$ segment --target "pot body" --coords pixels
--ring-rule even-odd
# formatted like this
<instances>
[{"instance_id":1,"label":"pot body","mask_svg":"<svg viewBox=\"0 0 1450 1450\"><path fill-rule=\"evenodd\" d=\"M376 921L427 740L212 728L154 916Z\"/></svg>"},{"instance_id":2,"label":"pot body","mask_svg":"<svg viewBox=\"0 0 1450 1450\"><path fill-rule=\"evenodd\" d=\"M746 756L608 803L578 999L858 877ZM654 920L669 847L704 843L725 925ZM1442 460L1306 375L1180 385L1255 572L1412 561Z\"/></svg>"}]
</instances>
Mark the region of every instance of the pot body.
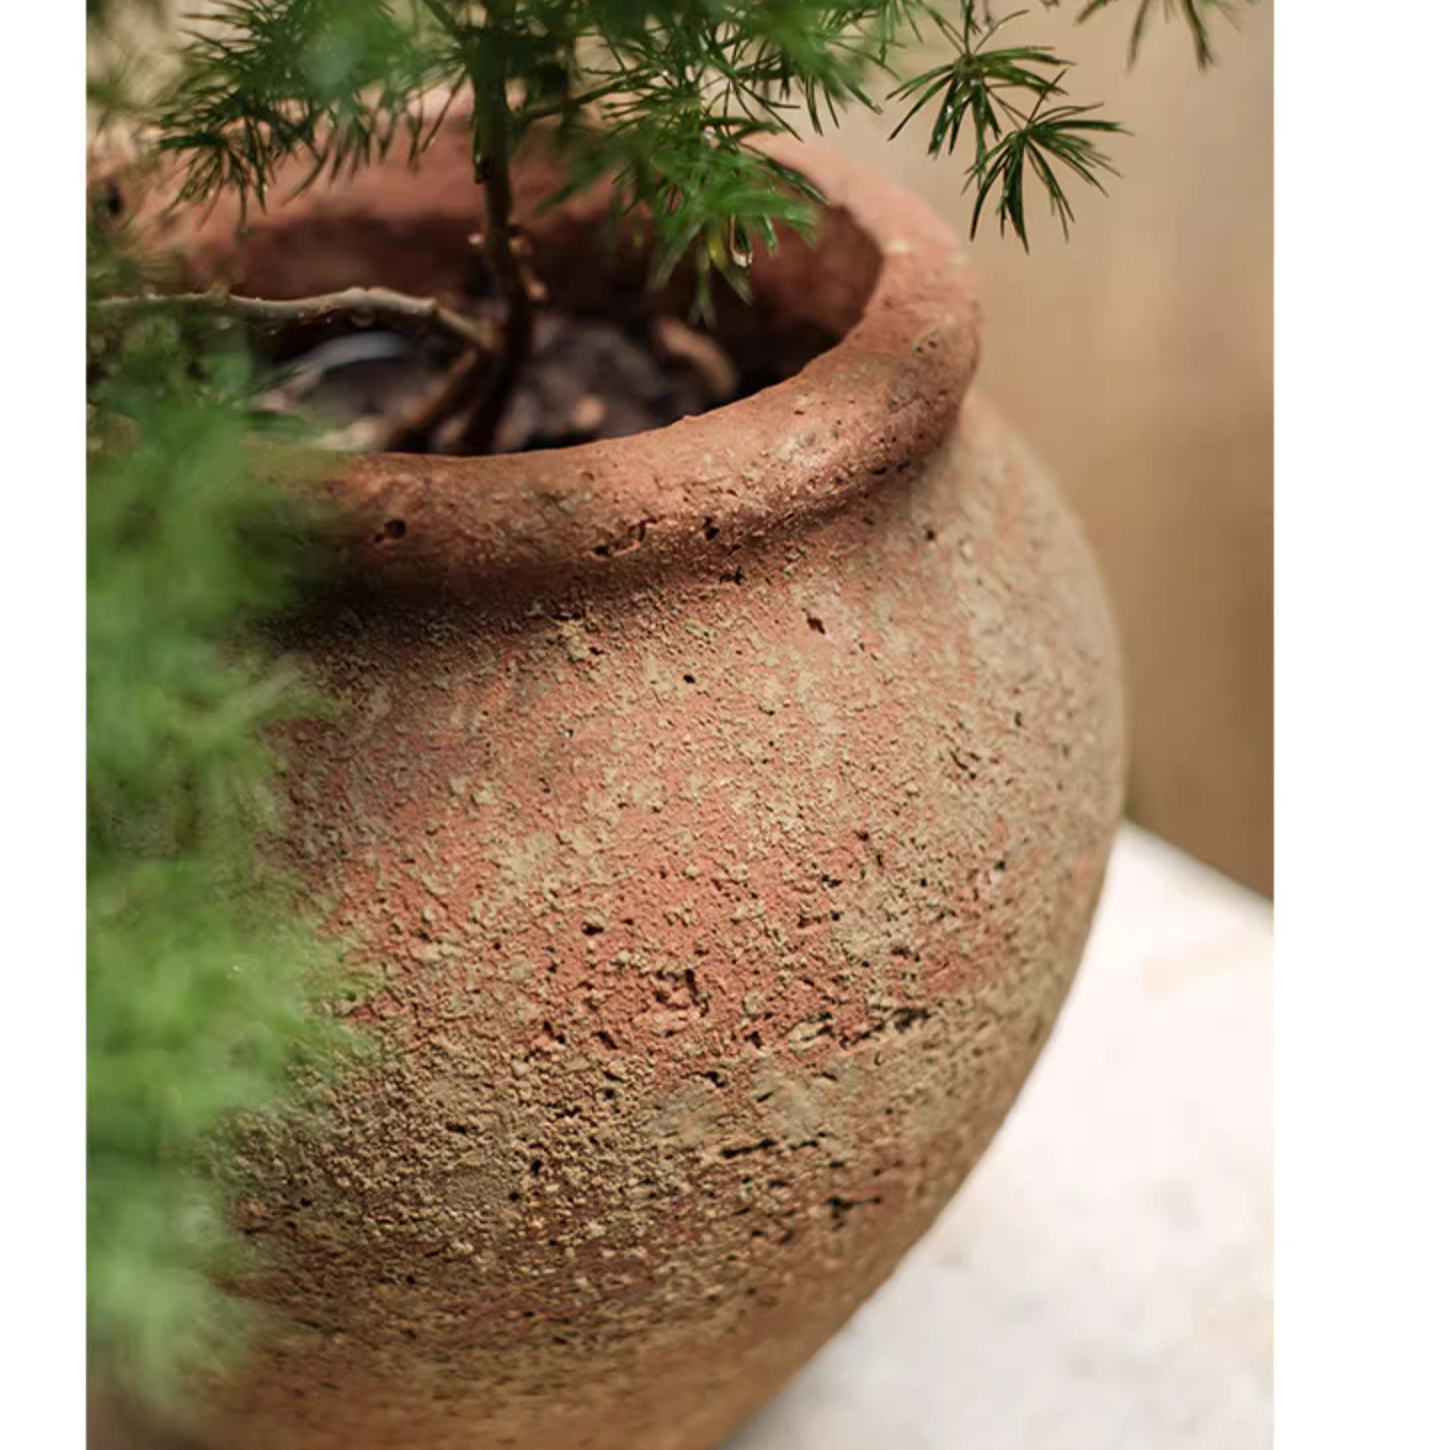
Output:
<instances>
[{"instance_id":1,"label":"pot body","mask_svg":"<svg viewBox=\"0 0 1450 1450\"><path fill-rule=\"evenodd\" d=\"M710 1450L780 1386L878 1286L955 1191L1000 1124L1053 1024L1084 945L1121 802L1123 750L1118 662L1109 615L1082 537L1041 470L966 386L969 372L911 374L922 324L888 308L904 339L664 433L672 454L569 450L512 465L524 524L590 540L577 497L531 469L607 492L610 468L645 500L567 570L522 569L503 587L357 591L285 626L285 639L344 706L337 719L296 729L287 742L295 863L383 981L355 1015L382 1038L383 1059L332 1091L321 1133L257 1127L241 1144L242 1220L277 1266L251 1290L277 1312L245 1375L214 1393L192 1436L209 1450ZM452 541L432 561L449 580L520 543L459 521L453 476L397 482L398 460L369 460L357 549L422 550L444 528ZM754 481L719 451L738 408L769 443L775 504L730 512ZM834 438L851 484L811 496L790 482ZM909 427L911 380L938 422ZM672 528L685 546L649 553ZM876 400L854 412L849 386Z\"/></svg>"},{"instance_id":2,"label":"pot body","mask_svg":"<svg viewBox=\"0 0 1450 1450\"><path fill-rule=\"evenodd\" d=\"M261 1291L282 1313L279 1330L206 1434L218 1449L709 1450L836 1331L930 1223L991 1139L1051 1027L1083 947L1119 806L1121 735L1113 635L1083 542L1043 476L996 421L973 407L925 469L893 478L831 519L720 556L718 570L643 583L561 608L546 596L511 613L414 609L404 619L361 606L309 624L294 639L347 712L293 742L299 848L309 871L388 979L364 1011L392 1049L383 1064L336 1091L331 1133L321 1147L257 1142L247 1226L272 1241L285 1267Z\"/></svg>"}]
</instances>

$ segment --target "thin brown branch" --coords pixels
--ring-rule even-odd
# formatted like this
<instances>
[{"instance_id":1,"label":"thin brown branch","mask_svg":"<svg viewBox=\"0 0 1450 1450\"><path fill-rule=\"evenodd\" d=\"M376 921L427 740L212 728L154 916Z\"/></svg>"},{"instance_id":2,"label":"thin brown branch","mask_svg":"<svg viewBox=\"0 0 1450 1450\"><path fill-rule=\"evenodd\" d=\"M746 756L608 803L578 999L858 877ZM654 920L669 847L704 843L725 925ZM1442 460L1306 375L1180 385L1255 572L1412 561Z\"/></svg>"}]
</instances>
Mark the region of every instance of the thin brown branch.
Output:
<instances>
[{"instance_id":1,"label":"thin brown branch","mask_svg":"<svg viewBox=\"0 0 1450 1450\"><path fill-rule=\"evenodd\" d=\"M509 214L490 201L485 253L490 273L500 285L506 308L502 329L502 345L494 354L483 389L459 436L460 451L487 452L533 350L533 301L505 225L499 225L499 218Z\"/></svg>"},{"instance_id":2,"label":"thin brown branch","mask_svg":"<svg viewBox=\"0 0 1450 1450\"><path fill-rule=\"evenodd\" d=\"M487 379L490 368L488 356L480 352L460 354L441 383L428 398L408 416L398 422L379 446L382 452L420 452L428 450L434 432L448 419L476 398Z\"/></svg>"},{"instance_id":3,"label":"thin brown branch","mask_svg":"<svg viewBox=\"0 0 1450 1450\"><path fill-rule=\"evenodd\" d=\"M511 121L506 89L500 80L489 91L475 80L479 150L475 158L478 179L484 190L486 215L482 255L506 305L501 344L483 390L460 432L459 447L464 452L487 452L533 350L534 326L533 298L512 241L513 196L509 162L509 133Z\"/></svg>"},{"instance_id":4,"label":"thin brown branch","mask_svg":"<svg viewBox=\"0 0 1450 1450\"><path fill-rule=\"evenodd\" d=\"M443 29L455 40L462 40L463 30L458 21L439 0L423 0L424 5Z\"/></svg>"},{"instance_id":5,"label":"thin brown branch","mask_svg":"<svg viewBox=\"0 0 1450 1450\"><path fill-rule=\"evenodd\" d=\"M494 338L470 320L431 298L415 297L385 288L355 287L331 293L295 299L275 299L239 296L222 292L141 295L106 298L95 305L101 315L139 314L183 308L206 311L247 321L264 328L273 329L342 317L362 326L381 321L424 327L480 353L489 353L495 345Z\"/></svg>"}]
</instances>

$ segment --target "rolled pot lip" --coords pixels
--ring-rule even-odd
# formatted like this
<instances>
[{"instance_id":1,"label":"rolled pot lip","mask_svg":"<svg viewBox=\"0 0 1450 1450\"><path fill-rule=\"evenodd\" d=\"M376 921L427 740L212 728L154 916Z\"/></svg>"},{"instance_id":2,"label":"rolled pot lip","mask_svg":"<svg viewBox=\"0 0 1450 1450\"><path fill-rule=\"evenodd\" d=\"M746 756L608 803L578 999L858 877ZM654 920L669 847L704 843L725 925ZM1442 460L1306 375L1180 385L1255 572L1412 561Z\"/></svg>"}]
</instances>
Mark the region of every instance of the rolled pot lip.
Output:
<instances>
[{"instance_id":1,"label":"rolled pot lip","mask_svg":"<svg viewBox=\"0 0 1450 1450\"><path fill-rule=\"evenodd\" d=\"M346 575L367 588L468 595L497 588L505 577L564 579L629 564L628 574L686 557L715 556L783 523L835 509L890 475L916 466L937 449L952 426L978 366L981 330L977 286L961 242L950 226L910 190L827 145L782 139L769 149L812 179L831 206L843 208L880 253L878 275L860 316L841 339L792 376L745 398L643 433L547 450L474 456L381 453L353 455L309 481L334 511Z\"/></svg>"}]
</instances>

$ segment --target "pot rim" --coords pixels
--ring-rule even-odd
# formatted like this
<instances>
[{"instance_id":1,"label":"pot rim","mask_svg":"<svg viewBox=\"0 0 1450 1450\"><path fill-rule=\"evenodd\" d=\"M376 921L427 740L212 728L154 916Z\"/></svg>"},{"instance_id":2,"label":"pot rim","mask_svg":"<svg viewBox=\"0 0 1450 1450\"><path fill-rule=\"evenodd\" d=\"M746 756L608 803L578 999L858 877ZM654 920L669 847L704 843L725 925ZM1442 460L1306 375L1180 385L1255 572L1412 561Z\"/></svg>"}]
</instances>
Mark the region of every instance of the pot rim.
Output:
<instances>
[{"instance_id":1,"label":"pot rim","mask_svg":"<svg viewBox=\"0 0 1450 1450\"><path fill-rule=\"evenodd\" d=\"M646 432L556 449L474 456L379 453L354 456L309 482L338 514L338 539L348 580L366 589L466 596L496 592L506 576L553 579L636 569L708 554L723 564L723 552L783 522L832 511L893 473L912 470L934 453L953 424L980 361L980 310L974 277L958 236L922 199L867 165L823 145L783 140L770 150L811 177L832 206L842 208L879 253L878 276L857 320L840 339L791 377L742 399Z\"/></svg>"}]
</instances>

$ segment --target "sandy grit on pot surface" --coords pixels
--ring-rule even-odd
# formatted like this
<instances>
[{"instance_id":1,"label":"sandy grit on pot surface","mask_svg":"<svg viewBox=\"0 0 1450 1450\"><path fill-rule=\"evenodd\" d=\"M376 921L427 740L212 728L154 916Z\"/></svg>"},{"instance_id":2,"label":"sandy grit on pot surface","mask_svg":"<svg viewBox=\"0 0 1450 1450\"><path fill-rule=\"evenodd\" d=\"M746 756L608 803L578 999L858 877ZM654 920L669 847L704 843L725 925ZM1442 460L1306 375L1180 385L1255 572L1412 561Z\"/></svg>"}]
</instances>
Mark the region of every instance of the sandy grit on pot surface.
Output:
<instances>
[{"instance_id":1,"label":"sandy grit on pot surface","mask_svg":"<svg viewBox=\"0 0 1450 1450\"><path fill-rule=\"evenodd\" d=\"M792 242L759 272L760 310L723 327L821 328L842 339L780 386L662 430L572 449L480 458L375 455L346 461L322 488L337 509L341 592L282 627L283 638L346 709L286 738L295 863L385 981L356 1015L384 1040L384 1061L332 1093L320 1139L256 1127L242 1141L240 1219L276 1265L248 1290L276 1311L271 1332L236 1383L212 1388L188 1437L210 1450L710 1450L837 1330L928 1225L993 1136L1051 1027L1082 950L1121 800L1123 740L1117 656L1107 610L1082 538L1041 470L969 390L980 342L976 297L954 235L909 194L827 150L795 156L833 201L819 249ZM291 296L357 280L444 293L463 275L477 218L465 147L446 139L414 178L393 162L256 218L239 244L223 209L183 242L202 281L229 266L249 290ZM615 273L596 265L599 203L587 197L531 227L540 268L584 308L636 288L627 255Z\"/></svg>"}]
</instances>

